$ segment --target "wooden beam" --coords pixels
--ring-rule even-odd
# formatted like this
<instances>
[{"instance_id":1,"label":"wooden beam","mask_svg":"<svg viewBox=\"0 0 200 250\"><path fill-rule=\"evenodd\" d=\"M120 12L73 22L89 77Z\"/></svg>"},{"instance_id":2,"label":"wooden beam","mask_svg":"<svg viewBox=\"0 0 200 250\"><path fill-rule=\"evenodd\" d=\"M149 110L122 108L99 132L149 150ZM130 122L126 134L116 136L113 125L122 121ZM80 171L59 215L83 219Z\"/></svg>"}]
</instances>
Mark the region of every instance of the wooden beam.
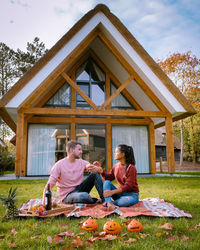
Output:
<instances>
[{"instance_id":1,"label":"wooden beam","mask_svg":"<svg viewBox=\"0 0 200 250\"><path fill-rule=\"evenodd\" d=\"M165 106L162 103L148 86L139 75L133 68L126 60L121 54L109 40L100 30L98 36L116 58L122 66L126 69L129 74L134 76L135 80L142 89L146 94L158 108L159 109L164 112L169 112Z\"/></svg>"},{"instance_id":2,"label":"wooden beam","mask_svg":"<svg viewBox=\"0 0 200 250\"><path fill-rule=\"evenodd\" d=\"M156 172L156 159L155 144L155 137L154 124L152 121L149 125L149 140L150 152L150 156L151 174L155 174Z\"/></svg>"},{"instance_id":3,"label":"wooden beam","mask_svg":"<svg viewBox=\"0 0 200 250\"><path fill-rule=\"evenodd\" d=\"M88 46L96 37L98 33L98 28L96 28L82 41L80 43L61 63L57 66L53 72L48 75L48 76L37 88L20 106L20 108L23 107L28 107L33 106L33 105L39 98L41 93L43 93L57 78L62 72L66 70L66 68L70 67L70 66L75 60Z\"/></svg>"},{"instance_id":4,"label":"wooden beam","mask_svg":"<svg viewBox=\"0 0 200 250\"><path fill-rule=\"evenodd\" d=\"M112 100L118 95L119 95L120 92L127 87L127 86L133 79L133 75L132 75L119 87L118 88L109 98L107 98L105 102L101 105L100 110L102 110L111 103Z\"/></svg>"},{"instance_id":5,"label":"wooden beam","mask_svg":"<svg viewBox=\"0 0 200 250\"><path fill-rule=\"evenodd\" d=\"M169 114L164 112L158 111L152 111L132 110L100 110L78 109L74 109L46 108L21 108L20 111L26 114L30 114L53 115L75 115L94 116L114 116L118 117L122 116L133 117L165 117Z\"/></svg>"},{"instance_id":6,"label":"wooden beam","mask_svg":"<svg viewBox=\"0 0 200 250\"><path fill-rule=\"evenodd\" d=\"M127 119L112 118L108 120L107 118L95 118L89 117L85 118L77 117L40 117L36 116L34 117L33 117L27 122L32 123L45 123L49 124L50 123L67 124L71 123L80 124L105 124L109 122L109 123L114 124L123 124L142 125L148 125L149 123L147 120L143 119L131 119L125 118Z\"/></svg>"},{"instance_id":7,"label":"wooden beam","mask_svg":"<svg viewBox=\"0 0 200 250\"><path fill-rule=\"evenodd\" d=\"M167 161L168 171L169 173L173 173L175 172L175 168L174 151L174 144L173 131L172 120L172 116L167 116L165 120L166 136L166 143L167 157Z\"/></svg>"},{"instance_id":8,"label":"wooden beam","mask_svg":"<svg viewBox=\"0 0 200 250\"><path fill-rule=\"evenodd\" d=\"M109 172L111 170L112 166L112 128L110 123L108 123L106 127L106 136L107 154L106 153L107 157L106 160L107 172Z\"/></svg>"},{"instance_id":9,"label":"wooden beam","mask_svg":"<svg viewBox=\"0 0 200 250\"><path fill-rule=\"evenodd\" d=\"M64 72L61 74L65 80L69 83L72 88L74 88L77 93L90 105L93 109L97 109L98 108L94 102L83 92L85 91L82 91L74 81Z\"/></svg>"},{"instance_id":10,"label":"wooden beam","mask_svg":"<svg viewBox=\"0 0 200 250\"><path fill-rule=\"evenodd\" d=\"M7 125L12 129L12 131L16 133L16 125L10 116L7 111L4 107L0 107L0 117L2 117L2 118Z\"/></svg>"}]
</instances>

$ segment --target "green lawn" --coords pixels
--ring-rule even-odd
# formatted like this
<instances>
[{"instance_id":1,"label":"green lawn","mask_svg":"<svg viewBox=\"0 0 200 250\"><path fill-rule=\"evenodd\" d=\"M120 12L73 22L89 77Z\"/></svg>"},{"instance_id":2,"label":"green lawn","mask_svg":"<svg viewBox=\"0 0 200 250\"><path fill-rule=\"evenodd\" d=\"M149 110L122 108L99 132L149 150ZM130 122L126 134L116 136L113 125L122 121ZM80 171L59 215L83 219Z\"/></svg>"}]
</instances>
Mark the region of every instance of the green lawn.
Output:
<instances>
[{"instance_id":1,"label":"green lawn","mask_svg":"<svg viewBox=\"0 0 200 250\"><path fill-rule=\"evenodd\" d=\"M143 224L143 234L138 236L134 233L127 232L126 228L123 224L129 219L123 219L116 216L109 217L120 223L122 226L122 231L119 238L111 240L98 240L94 242L86 241L94 234L87 232L79 236L82 240L83 244L83 249L145 249L182 249L200 249L200 226L195 229L190 228L200 223L200 178L192 177L193 178L171 177L139 177L138 181L140 189L140 198L155 197L160 197L173 204L177 207L193 215L192 219L185 218L173 219L168 218L142 217L136 217ZM6 209L0 204L0 249L6 249L14 247L18 249L66 249L72 242L72 237L65 237L66 241L55 245L54 242L54 235L70 230L76 235L83 232L80 228L79 223L85 220L85 217L75 219L71 219L64 217L41 219L20 219L8 220L2 219ZM18 199L17 203L18 207L24 202L31 198L36 198L41 197L46 180L11 180L7 181L0 181L0 194L7 194L10 187L18 187ZM161 229L157 227L166 222L170 223L174 226L172 230ZM104 224L108 218L98 219L98 232L101 232ZM130 238L134 238L137 240L129 244L125 242ZM53 243L47 241L47 236L51 236ZM94 197L97 191L92 190ZM63 229L63 224L69 226ZM91 244L89 247L86 243Z\"/></svg>"}]
</instances>

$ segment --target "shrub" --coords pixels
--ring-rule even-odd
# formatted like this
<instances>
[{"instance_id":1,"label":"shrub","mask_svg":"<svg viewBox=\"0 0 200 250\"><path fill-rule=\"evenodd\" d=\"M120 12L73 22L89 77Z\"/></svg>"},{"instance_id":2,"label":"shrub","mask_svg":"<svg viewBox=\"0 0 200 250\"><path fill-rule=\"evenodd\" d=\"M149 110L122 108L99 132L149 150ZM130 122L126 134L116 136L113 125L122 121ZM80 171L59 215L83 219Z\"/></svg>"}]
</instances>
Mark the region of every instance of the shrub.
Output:
<instances>
[{"instance_id":1,"label":"shrub","mask_svg":"<svg viewBox=\"0 0 200 250\"><path fill-rule=\"evenodd\" d=\"M5 170L6 171L10 171L14 170L15 162L15 157L12 153L11 155L6 148L2 148L4 149L0 149L0 174L3 174Z\"/></svg>"}]
</instances>

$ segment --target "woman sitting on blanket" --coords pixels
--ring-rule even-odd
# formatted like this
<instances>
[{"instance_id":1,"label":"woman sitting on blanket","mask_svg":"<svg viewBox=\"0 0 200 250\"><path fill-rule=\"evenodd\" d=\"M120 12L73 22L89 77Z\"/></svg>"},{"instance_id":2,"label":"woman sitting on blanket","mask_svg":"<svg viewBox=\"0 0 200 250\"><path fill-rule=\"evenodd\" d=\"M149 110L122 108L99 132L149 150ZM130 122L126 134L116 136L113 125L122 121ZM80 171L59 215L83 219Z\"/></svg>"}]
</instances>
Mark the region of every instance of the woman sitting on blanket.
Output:
<instances>
[{"instance_id":1,"label":"woman sitting on blanket","mask_svg":"<svg viewBox=\"0 0 200 250\"><path fill-rule=\"evenodd\" d=\"M105 204L108 208L109 211L115 209L115 206L126 207L133 205L139 202L139 190L137 182L137 172L135 166L135 159L134 155L133 148L124 144L116 146L115 153L115 160L120 161L112 167L110 173L106 173L101 166L100 162L96 162L92 163L96 166L92 169L96 172L100 173L105 180L103 187L104 194L105 200ZM110 182L115 179L117 180L118 186L117 188Z\"/></svg>"}]
</instances>

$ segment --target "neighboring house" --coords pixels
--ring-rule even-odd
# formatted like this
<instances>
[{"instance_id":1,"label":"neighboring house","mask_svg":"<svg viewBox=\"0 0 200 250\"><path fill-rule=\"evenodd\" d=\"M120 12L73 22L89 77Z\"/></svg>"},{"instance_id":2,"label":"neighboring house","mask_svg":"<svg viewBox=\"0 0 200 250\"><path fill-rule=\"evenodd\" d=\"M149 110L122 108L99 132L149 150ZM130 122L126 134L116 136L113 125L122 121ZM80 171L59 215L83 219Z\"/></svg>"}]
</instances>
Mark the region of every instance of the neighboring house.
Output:
<instances>
[{"instance_id":1,"label":"neighboring house","mask_svg":"<svg viewBox=\"0 0 200 250\"><path fill-rule=\"evenodd\" d=\"M161 156L162 158L162 160L166 161L167 159L166 141L166 132L164 127L163 127L155 130L155 138L156 156L156 161L159 161L160 159ZM175 136L174 137L174 155L175 161L179 161L180 160L180 156L181 146L180 139Z\"/></svg>"},{"instance_id":2,"label":"neighboring house","mask_svg":"<svg viewBox=\"0 0 200 250\"><path fill-rule=\"evenodd\" d=\"M123 143L133 146L136 159L136 166L138 173L156 173L155 140L154 129L166 125L166 141L168 168L170 172L174 172L174 153L172 125L173 120L178 120L196 113L193 107L180 92L177 88L121 22L106 6L100 4L86 14L34 65L8 92L0 101L0 114L2 118L16 134L16 159L15 172L17 176L48 175L55 161L66 155L65 146L68 140L76 139L81 141L85 138L94 142L96 160L102 160L102 152L106 153L103 160L108 171L114 163L113 152L116 145ZM84 155L89 161L94 159L88 154ZM87 130L92 136L82 136Z\"/></svg>"}]
</instances>

